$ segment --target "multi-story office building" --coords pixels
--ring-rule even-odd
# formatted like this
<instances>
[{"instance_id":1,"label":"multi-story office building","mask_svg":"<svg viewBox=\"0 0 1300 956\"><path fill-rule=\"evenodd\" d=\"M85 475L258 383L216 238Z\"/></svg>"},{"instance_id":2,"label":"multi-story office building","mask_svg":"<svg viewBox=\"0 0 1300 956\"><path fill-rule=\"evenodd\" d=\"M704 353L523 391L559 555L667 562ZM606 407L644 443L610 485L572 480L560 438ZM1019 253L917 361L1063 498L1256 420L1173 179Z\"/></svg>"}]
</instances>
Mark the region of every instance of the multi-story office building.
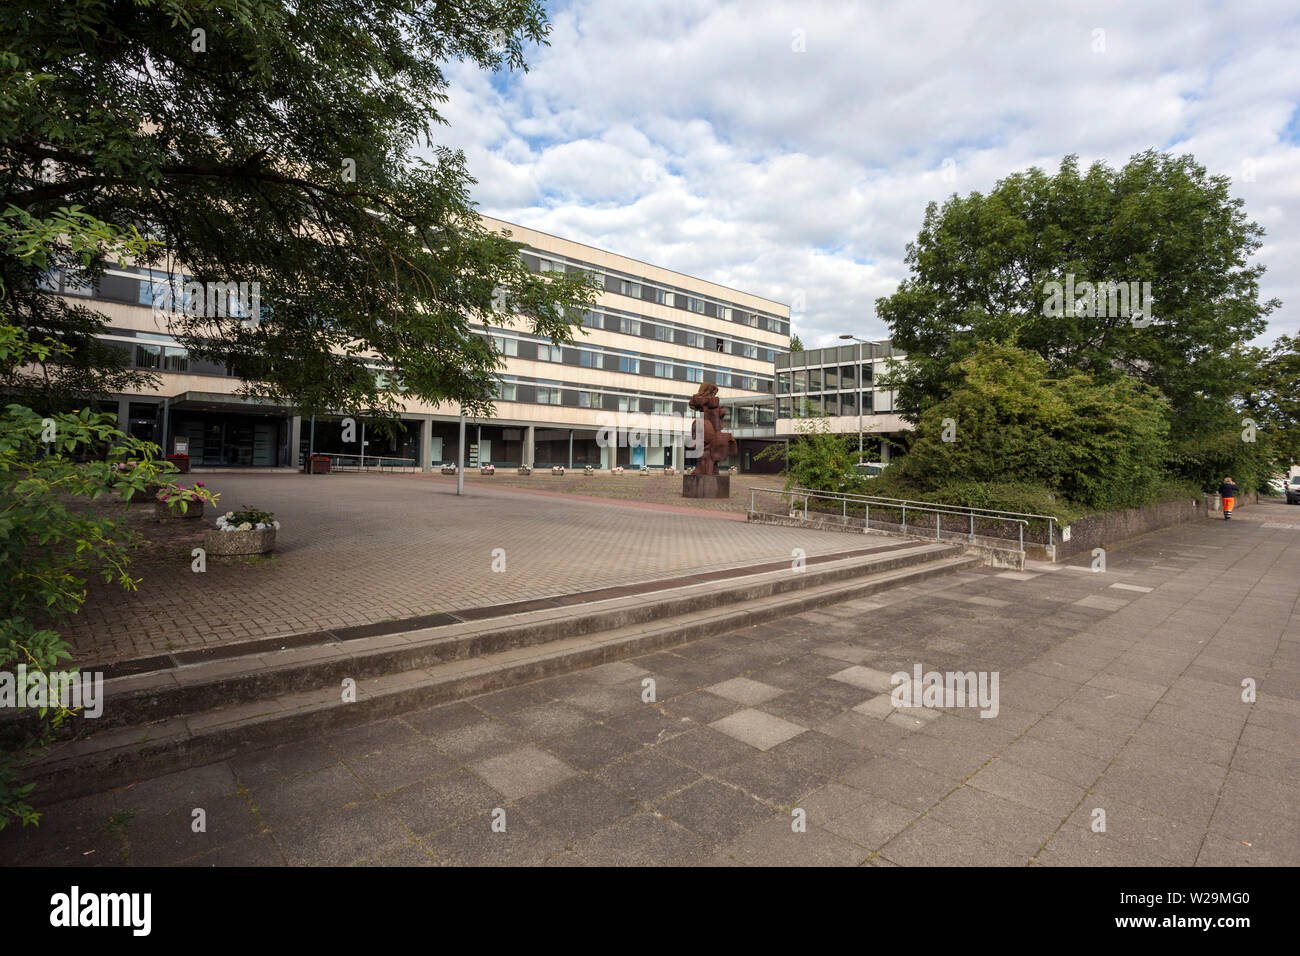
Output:
<instances>
[{"instance_id":1,"label":"multi-story office building","mask_svg":"<svg viewBox=\"0 0 1300 956\"><path fill-rule=\"evenodd\" d=\"M839 434L863 433L864 456L871 461L889 461L889 439L912 427L895 411L896 392L879 385L889 361L903 358L887 340L798 351L778 355L774 361L775 390L771 396L726 399L729 425L734 435L752 440L787 440L798 435L812 418L824 416L829 430ZM755 464L743 445L739 463L741 470L779 471L780 462L766 466Z\"/></svg>"},{"instance_id":2,"label":"multi-story office building","mask_svg":"<svg viewBox=\"0 0 1300 956\"><path fill-rule=\"evenodd\" d=\"M571 344L558 345L529 333L523 321L482 330L505 358L493 417L467 421L467 464L596 466L683 465L680 430L690 397L706 380L717 384L722 399L774 398L776 364L787 355L790 342L789 308L783 304L530 229L487 218L489 228L509 231L523 246L524 262L538 272L580 270L598 275L604 287ZM342 442L341 416L305 418L293 410L236 395L239 383L224 368L191 358L169 333L155 306L170 277L126 266L109 269L95 288L76 288L57 276L61 293L94 300L94 307L108 316L109 338L126 352L132 365L156 372L161 384L150 392L114 396L121 428L173 451L181 441L195 466L298 467L309 451L334 455L339 463L357 463L364 457L424 468L457 459L459 407L409 403L403 415L403 431L396 440L360 434L350 445ZM620 420L631 427L617 447L599 439L601 426Z\"/></svg>"}]
</instances>

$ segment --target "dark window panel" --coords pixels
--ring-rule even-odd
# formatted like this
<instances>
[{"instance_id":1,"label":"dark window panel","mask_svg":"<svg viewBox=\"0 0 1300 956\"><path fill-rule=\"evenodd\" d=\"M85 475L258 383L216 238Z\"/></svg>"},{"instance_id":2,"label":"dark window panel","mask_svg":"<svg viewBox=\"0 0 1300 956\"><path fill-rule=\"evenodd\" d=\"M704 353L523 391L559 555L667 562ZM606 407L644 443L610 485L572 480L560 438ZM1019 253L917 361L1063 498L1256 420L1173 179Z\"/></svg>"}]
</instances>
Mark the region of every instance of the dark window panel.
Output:
<instances>
[{"instance_id":1,"label":"dark window panel","mask_svg":"<svg viewBox=\"0 0 1300 956\"><path fill-rule=\"evenodd\" d=\"M97 297L104 299L133 304L138 302L140 284L139 280L110 275L106 275L101 277L97 285Z\"/></svg>"}]
</instances>

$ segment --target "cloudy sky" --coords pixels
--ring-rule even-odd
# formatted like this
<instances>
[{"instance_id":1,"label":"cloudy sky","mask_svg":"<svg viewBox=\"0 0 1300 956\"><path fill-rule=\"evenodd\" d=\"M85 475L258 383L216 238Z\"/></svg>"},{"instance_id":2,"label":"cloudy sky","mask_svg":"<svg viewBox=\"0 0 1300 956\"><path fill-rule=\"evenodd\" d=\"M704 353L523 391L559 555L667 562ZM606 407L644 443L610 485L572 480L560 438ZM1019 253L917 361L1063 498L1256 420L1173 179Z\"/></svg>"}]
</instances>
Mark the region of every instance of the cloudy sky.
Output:
<instances>
[{"instance_id":1,"label":"cloudy sky","mask_svg":"<svg viewBox=\"0 0 1300 956\"><path fill-rule=\"evenodd\" d=\"M1066 153L1118 165L1147 147L1192 154L1213 173L1230 175L1250 217L1266 228L1264 296L1283 299L1264 341L1300 327L1300 4L1289 2L1044 2L1040 0L786 3L755 0L558 0L549 4L553 26L549 46L528 50L529 73L490 75L464 64L451 71L452 92L438 140L465 150L484 213L796 305L794 327L809 347L828 344L842 331L877 339L888 335L873 306L905 277L905 244L916 236L927 201L987 188L1010 172L1036 166L1054 171Z\"/></svg>"}]
</instances>

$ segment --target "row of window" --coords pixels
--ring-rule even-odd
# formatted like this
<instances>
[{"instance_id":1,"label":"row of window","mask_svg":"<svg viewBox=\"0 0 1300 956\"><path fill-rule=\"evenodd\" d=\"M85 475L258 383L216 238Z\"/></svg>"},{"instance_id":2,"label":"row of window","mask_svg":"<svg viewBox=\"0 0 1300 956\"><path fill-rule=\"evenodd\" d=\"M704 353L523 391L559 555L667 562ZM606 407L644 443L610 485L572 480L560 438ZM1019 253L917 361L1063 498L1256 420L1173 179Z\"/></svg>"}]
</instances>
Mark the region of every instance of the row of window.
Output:
<instances>
[{"instance_id":1,"label":"row of window","mask_svg":"<svg viewBox=\"0 0 1300 956\"><path fill-rule=\"evenodd\" d=\"M639 278L610 274L600 267L587 263L571 260L562 261L547 253L531 250L523 255L526 264L536 272L587 272L603 280L606 291L662 305L770 331L782 335L789 336L789 324L788 320L716 300L710 300L685 290L661 286Z\"/></svg>"},{"instance_id":2,"label":"row of window","mask_svg":"<svg viewBox=\"0 0 1300 956\"><path fill-rule=\"evenodd\" d=\"M588 327L676 344L768 362L774 362L778 352L764 345L653 322L642 318L591 310L587 310L583 317L583 324Z\"/></svg>"},{"instance_id":3,"label":"row of window","mask_svg":"<svg viewBox=\"0 0 1300 956\"><path fill-rule=\"evenodd\" d=\"M635 356L583 352L584 366L637 374L651 374L655 377L699 383L704 381L706 375L719 386L758 391L763 386L752 376L746 376L723 369L684 368L684 376L677 374L679 368L667 363L645 363ZM124 351L128 364L137 369L228 377L231 373L224 365L192 358L186 349L175 345L104 340L108 344ZM493 336L494 343L507 354L517 355L519 340ZM562 350L548 343L539 343L537 347L540 355L544 352L550 361L561 361L557 356ZM536 401L542 404L561 404L558 398L543 389ZM381 370L378 377L381 387L387 382L386 373ZM685 410L685 401L673 404L677 411ZM765 380L766 389L771 389L771 380ZM600 405L587 406L580 403L577 407L605 407ZM642 373L643 363L648 368ZM503 400L513 400L502 395Z\"/></svg>"},{"instance_id":4,"label":"row of window","mask_svg":"<svg viewBox=\"0 0 1300 956\"><path fill-rule=\"evenodd\" d=\"M859 387L858 374L858 366L839 366L822 369L812 369L789 372L779 372L776 377L778 395L818 392L825 390L855 390ZM864 364L861 368L862 375L861 388L871 388L873 375L872 366Z\"/></svg>"},{"instance_id":5,"label":"row of window","mask_svg":"<svg viewBox=\"0 0 1300 956\"><path fill-rule=\"evenodd\" d=\"M554 383L535 383L520 381L501 381L496 400L505 402L528 403L610 411L668 415L673 414L683 415L690 414L688 401L592 390L577 389Z\"/></svg>"},{"instance_id":6,"label":"row of window","mask_svg":"<svg viewBox=\"0 0 1300 956\"><path fill-rule=\"evenodd\" d=\"M179 346L136 342L132 343L102 339L102 343L122 351L126 364L134 368L144 370L229 377L230 373L225 365L193 358L186 349Z\"/></svg>"},{"instance_id":7,"label":"row of window","mask_svg":"<svg viewBox=\"0 0 1300 956\"><path fill-rule=\"evenodd\" d=\"M579 348L557 346L546 340L529 340L492 334L490 338L495 349L501 355L577 366L696 383L712 381L719 386L770 393L774 384L771 378L744 371L674 362L643 354L618 352L595 346Z\"/></svg>"},{"instance_id":8,"label":"row of window","mask_svg":"<svg viewBox=\"0 0 1300 956\"><path fill-rule=\"evenodd\" d=\"M497 398L502 401L520 402L659 414L688 413L688 401L680 400L568 388L560 383L534 383L521 379L514 381L503 381ZM131 367L145 370L223 376L231 374L225 366L192 358L186 350L178 346L147 343L131 343L103 340L107 344L123 350ZM379 372L382 386L386 373Z\"/></svg>"},{"instance_id":9,"label":"row of window","mask_svg":"<svg viewBox=\"0 0 1300 956\"><path fill-rule=\"evenodd\" d=\"M728 427L737 429L774 426L776 418L776 406L770 399L764 402L740 404L726 404L724 408L726 415L726 423Z\"/></svg>"},{"instance_id":10,"label":"row of window","mask_svg":"<svg viewBox=\"0 0 1300 956\"><path fill-rule=\"evenodd\" d=\"M822 413L829 416L851 416L859 414L858 399L859 392L846 392L821 395L813 395L795 398L777 398L778 418L803 418L812 417ZM874 393L870 391L861 392L862 400L861 414L872 414L874 410Z\"/></svg>"},{"instance_id":11,"label":"row of window","mask_svg":"<svg viewBox=\"0 0 1300 956\"><path fill-rule=\"evenodd\" d=\"M583 318L584 325L629 335L767 362L774 362L779 352L761 344L689 330L685 328L597 310L587 310ZM169 284L169 277L160 273L151 273L143 280L108 274L101 277L97 288L77 282L65 274L52 273L40 283L47 289L71 296L100 298L152 307L166 303L166 297L175 293L175 287ZM223 305L227 314L240 316L248 305L236 292L229 292ZM178 310L183 309L189 298L182 295L185 300L171 303Z\"/></svg>"}]
</instances>

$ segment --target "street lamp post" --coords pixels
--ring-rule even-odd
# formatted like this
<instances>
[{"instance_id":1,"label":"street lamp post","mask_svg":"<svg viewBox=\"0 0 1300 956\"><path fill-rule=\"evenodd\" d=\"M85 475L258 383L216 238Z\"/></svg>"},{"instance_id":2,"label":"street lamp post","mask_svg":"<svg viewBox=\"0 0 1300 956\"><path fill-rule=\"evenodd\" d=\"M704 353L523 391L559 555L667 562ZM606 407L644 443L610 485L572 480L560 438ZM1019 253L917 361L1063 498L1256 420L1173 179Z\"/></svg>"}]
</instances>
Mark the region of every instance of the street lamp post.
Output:
<instances>
[{"instance_id":1,"label":"street lamp post","mask_svg":"<svg viewBox=\"0 0 1300 956\"><path fill-rule=\"evenodd\" d=\"M466 420L463 406L460 411L459 424L459 441L457 471L457 496L463 496L464 480L465 454L465 438Z\"/></svg>"}]
</instances>

